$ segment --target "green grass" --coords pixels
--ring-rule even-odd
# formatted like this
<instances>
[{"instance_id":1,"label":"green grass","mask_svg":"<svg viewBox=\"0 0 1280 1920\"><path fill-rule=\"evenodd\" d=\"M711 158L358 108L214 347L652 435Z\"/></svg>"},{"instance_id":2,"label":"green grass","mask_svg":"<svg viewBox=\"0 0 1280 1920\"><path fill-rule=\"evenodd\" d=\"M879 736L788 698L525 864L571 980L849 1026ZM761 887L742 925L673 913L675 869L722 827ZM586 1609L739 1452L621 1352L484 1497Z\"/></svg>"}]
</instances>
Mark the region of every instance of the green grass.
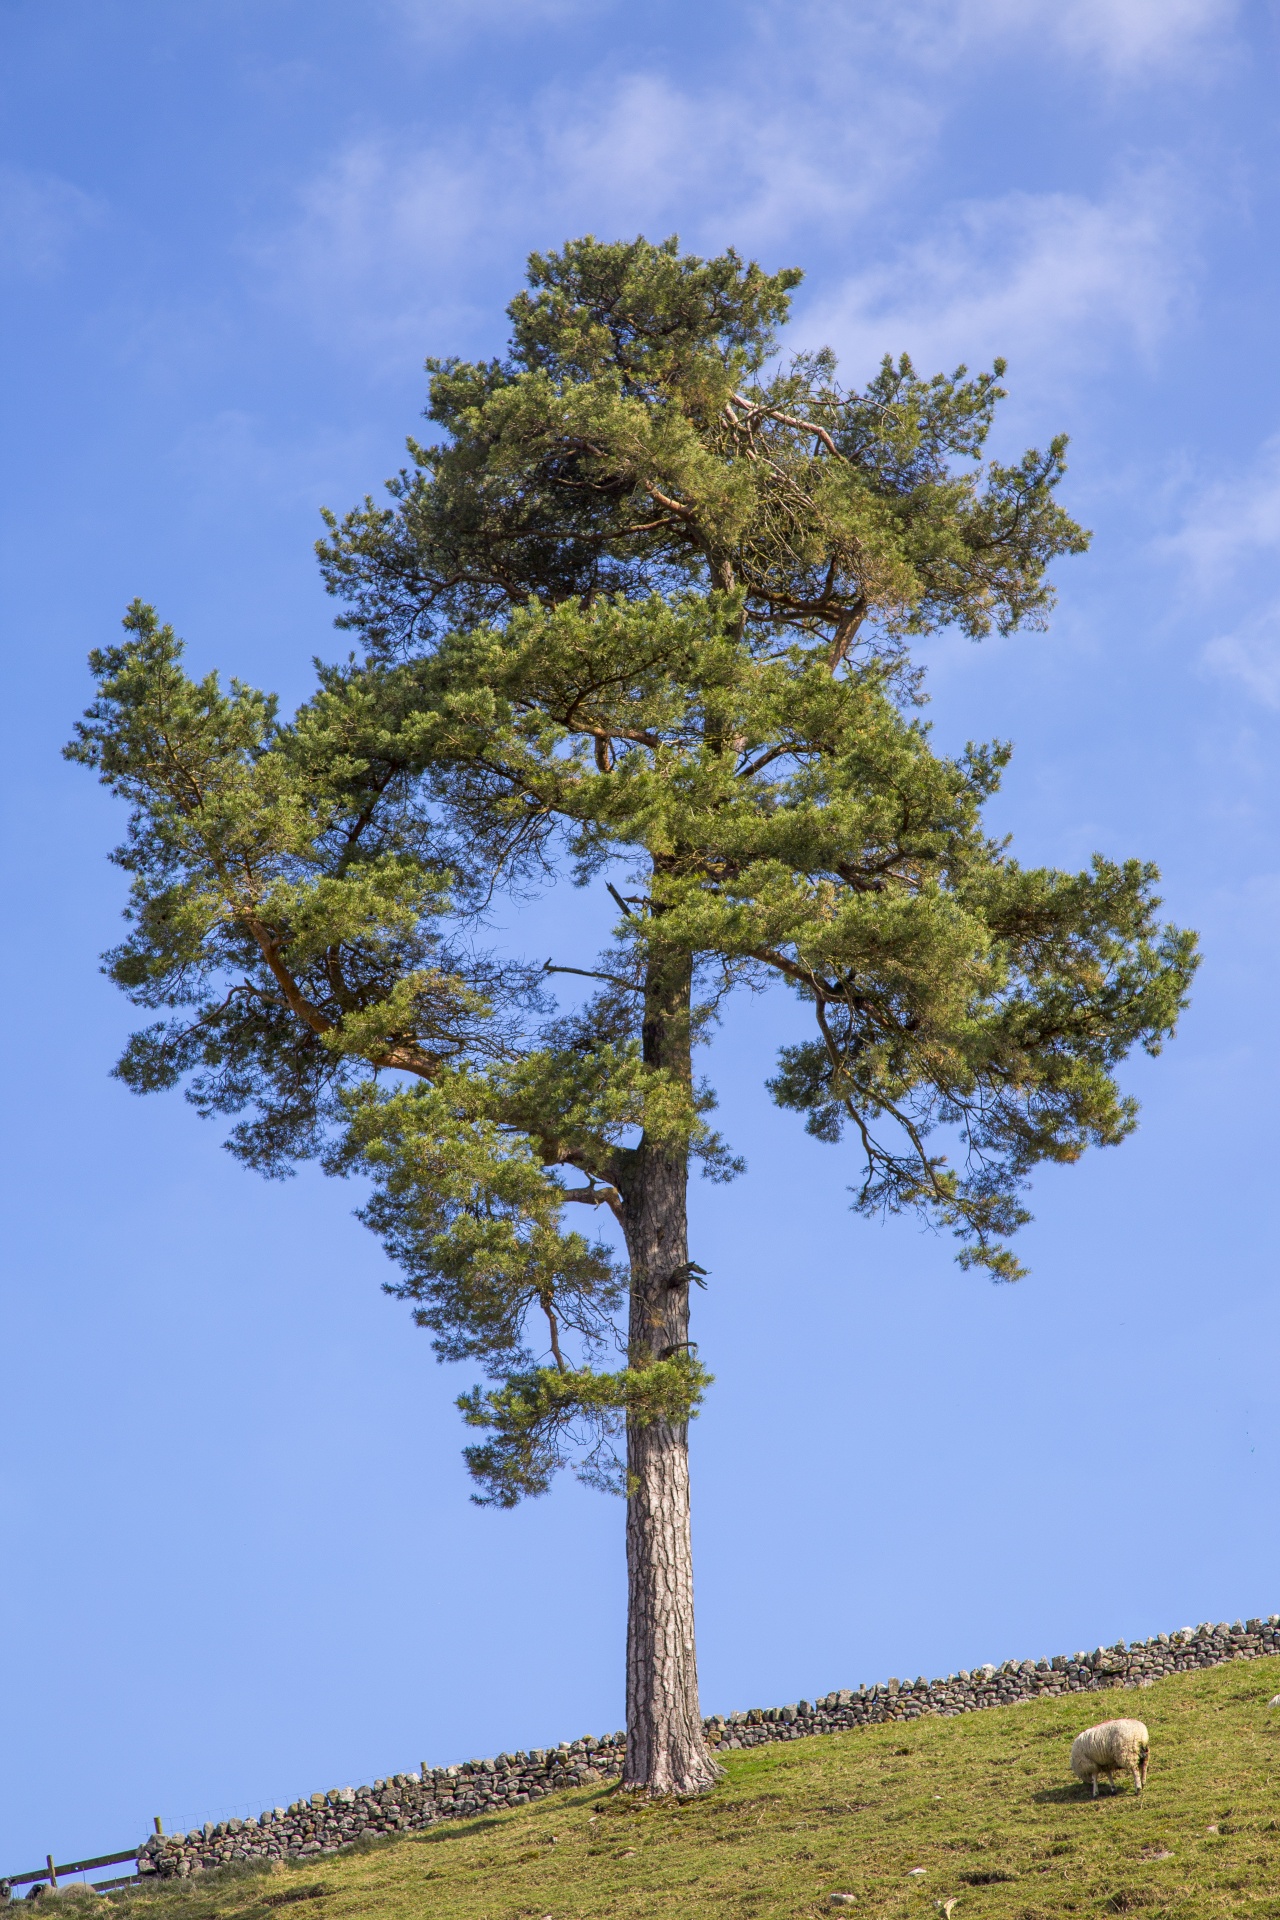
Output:
<instances>
[{"instance_id":1,"label":"green grass","mask_svg":"<svg viewBox=\"0 0 1280 1920\"><path fill-rule=\"evenodd\" d=\"M702 1914L724 1920L828 1914L831 1892L854 1893L856 1914L933 1920L941 1902L956 1900L954 1920L1043 1920L1064 1915L1280 1916L1280 1713L1265 1704L1280 1687L1280 1660L1268 1658L1162 1680L1147 1689L1086 1695L785 1743L728 1756L726 1782L709 1798L690 1803L638 1804L615 1787L578 1790L513 1814L457 1824L271 1873L210 1874L163 1889L126 1891L113 1903L136 1920L536 1920L675 1920ZM1151 1768L1145 1797L1126 1789L1093 1801L1072 1781L1067 1764L1071 1738L1087 1724L1119 1714L1141 1716L1151 1731Z\"/></svg>"}]
</instances>

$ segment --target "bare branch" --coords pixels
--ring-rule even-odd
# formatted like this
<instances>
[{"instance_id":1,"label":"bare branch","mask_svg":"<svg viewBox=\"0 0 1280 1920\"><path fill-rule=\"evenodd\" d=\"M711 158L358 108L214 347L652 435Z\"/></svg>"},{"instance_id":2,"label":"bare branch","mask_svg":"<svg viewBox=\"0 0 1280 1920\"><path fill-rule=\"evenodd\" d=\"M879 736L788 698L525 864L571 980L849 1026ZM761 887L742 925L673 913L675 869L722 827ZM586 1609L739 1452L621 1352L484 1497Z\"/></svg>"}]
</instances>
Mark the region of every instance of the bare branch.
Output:
<instances>
[{"instance_id":1,"label":"bare branch","mask_svg":"<svg viewBox=\"0 0 1280 1920\"><path fill-rule=\"evenodd\" d=\"M807 434L813 434L828 450L835 457L843 461L846 459L825 427L759 403L754 403L735 393L732 397L735 403L747 409L754 418L767 418Z\"/></svg>"},{"instance_id":2,"label":"bare branch","mask_svg":"<svg viewBox=\"0 0 1280 1920\"><path fill-rule=\"evenodd\" d=\"M568 1370L559 1345L559 1330L557 1318L552 1306L550 1296L544 1292L539 1298L549 1324L550 1344L557 1369L563 1374Z\"/></svg>"},{"instance_id":3,"label":"bare branch","mask_svg":"<svg viewBox=\"0 0 1280 1920\"><path fill-rule=\"evenodd\" d=\"M688 522L695 519L695 511L665 494L649 480L646 484L646 491L663 507L683 521Z\"/></svg>"},{"instance_id":4,"label":"bare branch","mask_svg":"<svg viewBox=\"0 0 1280 1920\"><path fill-rule=\"evenodd\" d=\"M635 989L635 983L607 973L555 964L548 960L543 965L542 972L548 974L561 973L596 979L615 985L630 991Z\"/></svg>"},{"instance_id":5,"label":"bare branch","mask_svg":"<svg viewBox=\"0 0 1280 1920\"><path fill-rule=\"evenodd\" d=\"M782 742L762 753L753 761L738 769L738 777L746 779L761 771L775 760L793 750L794 742Z\"/></svg>"},{"instance_id":6,"label":"bare branch","mask_svg":"<svg viewBox=\"0 0 1280 1920\"><path fill-rule=\"evenodd\" d=\"M615 1187L600 1182L587 1187L564 1189L561 1195L562 1200L568 1202L577 1202L594 1206L605 1204L613 1208L621 1207L623 1203L621 1195Z\"/></svg>"}]
</instances>

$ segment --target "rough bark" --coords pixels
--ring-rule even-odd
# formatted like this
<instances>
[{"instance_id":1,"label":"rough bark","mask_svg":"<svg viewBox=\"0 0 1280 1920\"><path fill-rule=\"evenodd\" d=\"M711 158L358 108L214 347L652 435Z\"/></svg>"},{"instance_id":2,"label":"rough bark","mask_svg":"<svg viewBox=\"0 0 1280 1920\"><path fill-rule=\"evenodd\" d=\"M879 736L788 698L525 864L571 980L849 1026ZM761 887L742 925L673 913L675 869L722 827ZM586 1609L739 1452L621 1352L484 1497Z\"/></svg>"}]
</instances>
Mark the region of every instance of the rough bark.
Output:
<instances>
[{"instance_id":1,"label":"rough bark","mask_svg":"<svg viewBox=\"0 0 1280 1920\"><path fill-rule=\"evenodd\" d=\"M704 1744L698 1693L694 1619L687 1423L631 1423L627 1431L628 1497L627 1747L623 1786L655 1793L693 1794L707 1790L721 1772ZM686 1207L688 1154L683 1143L644 1140L636 1150L626 1185L624 1215L631 1274L629 1341L632 1366L686 1349L689 1335L689 1295ZM691 1079L690 1026L691 966L687 955L655 952L650 959L642 1046L646 1063Z\"/></svg>"}]
</instances>

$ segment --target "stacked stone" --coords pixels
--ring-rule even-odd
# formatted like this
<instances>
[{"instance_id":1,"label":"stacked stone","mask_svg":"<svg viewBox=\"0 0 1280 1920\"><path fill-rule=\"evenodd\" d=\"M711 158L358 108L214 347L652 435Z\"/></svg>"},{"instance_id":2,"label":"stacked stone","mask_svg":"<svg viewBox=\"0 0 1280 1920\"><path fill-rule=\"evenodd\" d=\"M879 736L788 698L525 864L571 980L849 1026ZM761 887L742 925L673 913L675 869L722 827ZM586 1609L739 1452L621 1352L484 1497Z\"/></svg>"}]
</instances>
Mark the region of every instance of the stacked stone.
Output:
<instances>
[{"instance_id":1,"label":"stacked stone","mask_svg":"<svg viewBox=\"0 0 1280 1920\"><path fill-rule=\"evenodd\" d=\"M471 1818L527 1804L552 1792L589 1784L621 1772L626 1736L616 1733L599 1740L587 1737L551 1750L535 1750L375 1781L372 1787L336 1789L247 1820L230 1820L173 1836L152 1836L139 1851L139 1874L173 1878L242 1861L301 1860L337 1851L363 1839L427 1828L442 1820ZM710 1749L727 1751L885 1722L906 1722L928 1713L947 1716L1069 1693L1148 1685L1161 1676L1280 1653L1280 1614L1267 1619L1200 1627L1086 1653L965 1670L937 1680L898 1681L837 1691L815 1701L708 1718L703 1724Z\"/></svg>"},{"instance_id":2,"label":"stacked stone","mask_svg":"<svg viewBox=\"0 0 1280 1920\"><path fill-rule=\"evenodd\" d=\"M305 1859L335 1852L360 1840L423 1829L445 1819L465 1819L525 1805L552 1792L589 1784L620 1772L626 1737L620 1733L598 1739L589 1736L551 1750L535 1750L412 1774L396 1774L369 1787L334 1789L245 1820L233 1819L183 1833L152 1836L139 1851L139 1874L170 1878L241 1862Z\"/></svg>"},{"instance_id":3,"label":"stacked stone","mask_svg":"<svg viewBox=\"0 0 1280 1920\"><path fill-rule=\"evenodd\" d=\"M829 1694L816 1702L714 1717L705 1723L709 1745L716 1750L729 1750L877 1723L912 1720L928 1712L946 1716L1067 1693L1147 1684L1162 1676L1280 1652L1280 1614L1263 1620L1203 1626L1138 1642L1053 1658L962 1670L943 1679L899 1681Z\"/></svg>"}]
</instances>

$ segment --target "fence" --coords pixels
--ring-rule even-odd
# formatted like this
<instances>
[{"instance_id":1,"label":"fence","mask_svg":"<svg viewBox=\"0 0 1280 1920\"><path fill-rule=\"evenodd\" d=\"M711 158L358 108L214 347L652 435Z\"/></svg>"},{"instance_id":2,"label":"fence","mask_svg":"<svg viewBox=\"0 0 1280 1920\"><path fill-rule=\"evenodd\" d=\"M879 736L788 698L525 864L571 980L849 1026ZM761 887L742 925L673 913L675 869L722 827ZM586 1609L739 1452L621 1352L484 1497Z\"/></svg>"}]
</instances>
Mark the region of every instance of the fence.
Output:
<instances>
[{"instance_id":1,"label":"fence","mask_svg":"<svg viewBox=\"0 0 1280 1920\"><path fill-rule=\"evenodd\" d=\"M127 1862L136 1864L141 1849L136 1846L128 1850L63 1864L55 1864L52 1855L46 1855L46 1865L39 1869L0 1877L0 1902L9 1903L14 1887L26 1885L31 1889L26 1898L30 1899L46 1884L56 1892L61 1878ZM92 1887L95 1892L103 1892L135 1883L139 1876L133 1873L106 1880L80 1883ZM156 1834L162 1833L161 1821L157 1818L154 1823Z\"/></svg>"},{"instance_id":2,"label":"fence","mask_svg":"<svg viewBox=\"0 0 1280 1920\"><path fill-rule=\"evenodd\" d=\"M54 1891L58 1889L60 1878L130 1861L136 1863L138 1852L136 1847L127 1851L56 1866L51 1855L46 1856L46 1865L40 1869L8 1876L0 1882L0 1897L8 1898L13 1887L29 1883L33 1888L47 1882ZM138 1877L135 1873L109 1880L89 1883L98 1892L130 1884Z\"/></svg>"}]
</instances>

